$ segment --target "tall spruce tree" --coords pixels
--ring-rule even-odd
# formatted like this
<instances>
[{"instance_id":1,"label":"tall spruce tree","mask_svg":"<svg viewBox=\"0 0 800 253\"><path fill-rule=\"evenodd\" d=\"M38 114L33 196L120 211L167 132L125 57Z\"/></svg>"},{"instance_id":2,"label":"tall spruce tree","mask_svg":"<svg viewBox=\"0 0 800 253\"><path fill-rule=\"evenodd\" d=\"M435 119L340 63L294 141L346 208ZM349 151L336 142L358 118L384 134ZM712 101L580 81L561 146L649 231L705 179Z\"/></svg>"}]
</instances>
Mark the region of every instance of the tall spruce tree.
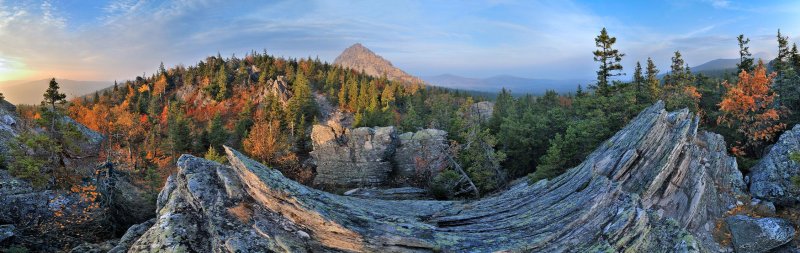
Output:
<instances>
[{"instance_id":1,"label":"tall spruce tree","mask_svg":"<svg viewBox=\"0 0 800 253\"><path fill-rule=\"evenodd\" d=\"M651 58L648 57L647 61L646 74L646 80L649 92L650 98L651 103L655 101L656 99L660 97L661 90L660 85L660 80L658 79L658 75L659 71Z\"/></svg>"},{"instance_id":2,"label":"tall spruce tree","mask_svg":"<svg viewBox=\"0 0 800 253\"><path fill-rule=\"evenodd\" d=\"M648 95L649 91L646 85L646 81L643 75L641 63L637 61L636 66L634 71L633 82L635 88L636 96L635 96L637 104L644 104L649 103L649 97Z\"/></svg>"},{"instance_id":3,"label":"tall spruce tree","mask_svg":"<svg viewBox=\"0 0 800 253\"><path fill-rule=\"evenodd\" d=\"M218 150L224 150L222 145L224 145L228 139L229 134L224 127L224 123L220 115L216 114L210 123L208 131L208 138L209 146L214 148Z\"/></svg>"},{"instance_id":4,"label":"tall spruce tree","mask_svg":"<svg viewBox=\"0 0 800 253\"><path fill-rule=\"evenodd\" d=\"M609 79L610 77L622 75L621 71L623 68L620 62L625 54L619 52L619 50L613 48L613 46L616 42L616 38L608 35L606 28L603 28L600 34L595 39L597 50L593 52L595 61L600 63L600 67L597 73L597 80L596 89L597 93L603 96L608 96L610 92L610 88Z\"/></svg>"},{"instance_id":5,"label":"tall spruce tree","mask_svg":"<svg viewBox=\"0 0 800 253\"><path fill-rule=\"evenodd\" d=\"M784 105L787 99L791 98L793 95L791 89L791 82L793 78L790 61L790 51L788 45L788 36L783 36L780 30L778 30L777 38L778 46L778 53L773 62L774 71L776 72L776 76L774 80L774 85L778 95L776 102L779 105Z\"/></svg>"},{"instance_id":6,"label":"tall spruce tree","mask_svg":"<svg viewBox=\"0 0 800 253\"><path fill-rule=\"evenodd\" d=\"M60 89L59 85L53 77L49 83L48 88L44 94L44 99L43 103L50 105L52 110L55 112L56 108L55 105L58 103L66 103L66 96L64 93L60 93L59 89Z\"/></svg>"},{"instance_id":7,"label":"tall spruce tree","mask_svg":"<svg viewBox=\"0 0 800 253\"><path fill-rule=\"evenodd\" d=\"M749 47L746 45L750 42L750 38L745 38L743 34L740 34L737 38L738 43L739 47L740 60L737 66L737 73L741 73L743 71L752 72L754 65L752 55L749 51Z\"/></svg>"}]
</instances>

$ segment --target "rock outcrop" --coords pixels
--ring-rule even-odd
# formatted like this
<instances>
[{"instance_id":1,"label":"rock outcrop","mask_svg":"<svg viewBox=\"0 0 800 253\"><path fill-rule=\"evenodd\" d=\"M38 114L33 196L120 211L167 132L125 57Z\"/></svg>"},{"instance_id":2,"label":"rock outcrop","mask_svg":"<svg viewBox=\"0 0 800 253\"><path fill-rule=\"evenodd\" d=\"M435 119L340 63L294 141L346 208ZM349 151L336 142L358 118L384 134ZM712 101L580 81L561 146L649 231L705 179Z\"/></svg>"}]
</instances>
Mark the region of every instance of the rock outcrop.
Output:
<instances>
[{"instance_id":1,"label":"rock outcrop","mask_svg":"<svg viewBox=\"0 0 800 253\"><path fill-rule=\"evenodd\" d=\"M307 187L283 177L280 172L253 161L234 150L225 148L231 167L187 155L179 158L179 173L170 177L159 197L156 223L130 248L132 252L172 251L227 252L277 251L350 252L488 252L492 251L577 252L617 251L640 252L663 252L732 251L727 246L717 244L711 237L716 222L730 206L735 206L744 186L734 158L727 156L721 135L697 131L698 119L686 110L666 112L661 101L641 113L623 129L599 147L581 164L558 177L533 183L521 179L504 192L475 201L403 201L364 199L336 195Z\"/></svg>"},{"instance_id":2,"label":"rock outcrop","mask_svg":"<svg viewBox=\"0 0 800 253\"><path fill-rule=\"evenodd\" d=\"M354 187L383 185L388 181L392 166L390 162L395 151L397 139L395 127L383 127L369 128L365 127L353 129L336 129L332 127L320 125L315 125L312 129L312 141L313 149L310 153L317 166L317 174L314 180L314 184L319 185L338 187Z\"/></svg>"},{"instance_id":3,"label":"rock outcrop","mask_svg":"<svg viewBox=\"0 0 800 253\"><path fill-rule=\"evenodd\" d=\"M425 129L415 132L409 132L398 135L395 127L380 127L370 128L364 127L352 129L345 128L334 122L329 122L329 125L313 125L311 135L313 150L310 154L317 166L317 174L314 180L315 185L332 188L346 188L384 186L394 183L402 183L418 175L425 175L424 171L429 171L442 168L445 164L444 157L447 151L446 131L431 129Z\"/></svg>"},{"instance_id":4,"label":"rock outcrop","mask_svg":"<svg viewBox=\"0 0 800 253\"><path fill-rule=\"evenodd\" d=\"M286 80L284 76L279 76L275 79L268 80L262 91L258 95L255 99L258 102L263 102L267 97L272 96L283 106L287 104L292 95Z\"/></svg>"},{"instance_id":5,"label":"rock outcrop","mask_svg":"<svg viewBox=\"0 0 800 253\"><path fill-rule=\"evenodd\" d=\"M473 104L470 106L470 110L471 118L476 119L483 122L487 121L492 117L494 109L494 103L489 101L482 101Z\"/></svg>"},{"instance_id":6,"label":"rock outcrop","mask_svg":"<svg viewBox=\"0 0 800 253\"><path fill-rule=\"evenodd\" d=\"M425 83L419 78L415 77L392 65L392 63L373 52L359 43L357 43L345 49L334 61L334 64L347 68L353 69L360 72L362 71L368 75L379 77L385 76L390 80L400 81L413 84L420 84Z\"/></svg>"},{"instance_id":7,"label":"rock outcrop","mask_svg":"<svg viewBox=\"0 0 800 253\"><path fill-rule=\"evenodd\" d=\"M800 178L800 161L794 161L789 157L793 154L800 157L800 125L796 125L794 128L783 133L767 154L751 169L750 180L750 192L754 197L770 201L783 206L792 206L800 203L800 185L793 182L792 178Z\"/></svg>"},{"instance_id":8,"label":"rock outcrop","mask_svg":"<svg viewBox=\"0 0 800 253\"><path fill-rule=\"evenodd\" d=\"M434 129L423 129L416 132L409 132L398 135L399 145L395 154L394 160L396 167L395 174L399 181L406 179L415 177L417 175L425 175L425 172L437 168L442 168L446 166L446 162L444 158L448 149L447 137L447 132L442 130Z\"/></svg>"},{"instance_id":9,"label":"rock outcrop","mask_svg":"<svg viewBox=\"0 0 800 253\"><path fill-rule=\"evenodd\" d=\"M754 218L742 215L738 215L729 217L725 220L731 232L733 242L736 252L742 252L757 253L766 252L785 244L792 240L795 234L794 225L786 220L778 218Z\"/></svg>"}]
</instances>

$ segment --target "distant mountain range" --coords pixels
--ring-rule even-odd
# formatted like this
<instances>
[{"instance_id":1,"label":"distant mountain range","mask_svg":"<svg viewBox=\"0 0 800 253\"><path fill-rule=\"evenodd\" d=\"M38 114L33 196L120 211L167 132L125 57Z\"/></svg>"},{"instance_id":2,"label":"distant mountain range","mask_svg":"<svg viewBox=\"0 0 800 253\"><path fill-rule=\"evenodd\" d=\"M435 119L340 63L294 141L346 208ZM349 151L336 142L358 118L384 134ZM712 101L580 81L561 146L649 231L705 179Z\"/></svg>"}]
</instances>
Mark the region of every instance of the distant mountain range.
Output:
<instances>
[{"instance_id":1,"label":"distant mountain range","mask_svg":"<svg viewBox=\"0 0 800 253\"><path fill-rule=\"evenodd\" d=\"M43 80L27 81L16 80L8 81L0 81L0 93L3 93L6 99L10 102L16 104L38 104L43 100L43 95L49 84L50 79L41 79ZM55 79L59 84L61 92L67 95L68 99L75 97L83 96L113 85L113 82L105 81L83 81L64 79Z\"/></svg>"},{"instance_id":2,"label":"distant mountain range","mask_svg":"<svg viewBox=\"0 0 800 253\"><path fill-rule=\"evenodd\" d=\"M496 92L504 88L511 90L515 94L522 94L526 93L535 94L542 94L548 90L554 90L560 93L574 92L579 84L586 88L586 85L594 81L593 80L571 79L542 79L526 78L508 75L501 75L485 78L471 78L448 74L432 76L423 77L423 80L433 85L444 87L489 92Z\"/></svg>"}]
</instances>

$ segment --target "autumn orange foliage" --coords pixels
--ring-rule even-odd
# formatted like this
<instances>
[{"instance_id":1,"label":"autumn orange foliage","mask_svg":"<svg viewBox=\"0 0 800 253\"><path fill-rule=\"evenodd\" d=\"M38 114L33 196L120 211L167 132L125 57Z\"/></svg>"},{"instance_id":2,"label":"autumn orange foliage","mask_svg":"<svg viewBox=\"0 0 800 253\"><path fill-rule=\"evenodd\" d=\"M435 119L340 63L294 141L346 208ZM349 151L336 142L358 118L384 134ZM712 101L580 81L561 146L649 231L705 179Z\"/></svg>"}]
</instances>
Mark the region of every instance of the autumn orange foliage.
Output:
<instances>
[{"instance_id":1,"label":"autumn orange foliage","mask_svg":"<svg viewBox=\"0 0 800 253\"><path fill-rule=\"evenodd\" d=\"M767 76L763 62L759 62L758 67L750 74L743 70L739 75L738 84L732 85L726 81L722 83L728 90L719 106L722 113L717 119L718 123L734 128L745 137L745 144L740 143L732 147L732 152L737 155L747 155L749 151L754 151L764 143L771 140L787 126L779 121L783 113L774 105L775 94L771 91L770 86L775 76L775 72Z\"/></svg>"},{"instance_id":2,"label":"autumn orange foliage","mask_svg":"<svg viewBox=\"0 0 800 253\"><path fill-rule=\"evenodd\" d=\"M243 144L245 151L255 158L268 163L274 164L283 152L287 149L289 145L283 138L280 126L280 122L276 120L262 120L254 124L248 136L244 141Z\"/></svg>"}]
</instances>

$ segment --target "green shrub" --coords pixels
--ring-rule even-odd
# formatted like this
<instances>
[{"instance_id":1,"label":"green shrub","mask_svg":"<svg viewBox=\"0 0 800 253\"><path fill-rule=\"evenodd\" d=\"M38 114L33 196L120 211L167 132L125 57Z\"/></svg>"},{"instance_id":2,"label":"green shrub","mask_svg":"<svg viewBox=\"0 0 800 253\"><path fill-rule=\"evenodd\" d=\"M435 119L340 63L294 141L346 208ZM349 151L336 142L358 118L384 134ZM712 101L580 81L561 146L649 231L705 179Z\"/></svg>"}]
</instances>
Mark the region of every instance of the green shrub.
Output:
<instances>
[{"instance_id":1,"label":"green shrub","mask_svg":"<svg viewBox=\"0 0 800 253\"><path fill-rule=\"evenodd\" d=\"M13 176L30 181L33 186L37 188L44 187L50 178L48 174L42 173L42 168L47 165L51 156L60 151L59 146L46 135L26 132L19 135L12 142L12 146L10 154L14 159L8 166L9 173ZM34 150L34 155L28 155L28 149Z\"/></svg>"},{"instance_id":2,"label":"green shrub","mask_svg":"<svg viewBox=\"0 0 800 253\"><path fill-rule=\"evenodd\" d=\"M29 251L26 247L15 245L9 247L4 249L0 249L0 252L11 253L28 253Z\"/></svg>"},{"instance_id":3,"label":"green shrub","mask_svg":"<svg viewBox=\"0 0 800 253\"><path fill-rule=\"evenodd\" d=\"M440 173L434 177L430 184L430 191L433 196L437 199L448 199L453 197L455 187L457 186L461 178L461 175L454 171L450 170L447 170Z\"/></svg>"},{"instance_id":4,"label":"green shrub","mask_svg":"<svg viewBox=\"0 0 800 253\"><path fill-rule=\"evenodd\" d=\"M796 176L792 176L790 179L794 186L799 187L800 187L800 175L794 175Z\"/></svg>"},{"instance_id":5,"label":"green shrub","mask_svg":"<svg viewBox=\"0 0 800 253\"><path fill-rule=\"evenodd\" d=\"M800 163L800 152L796 151L791 151L789 155L790 160L794 161L796 163Z\"/></svg>"}]
</instances>

